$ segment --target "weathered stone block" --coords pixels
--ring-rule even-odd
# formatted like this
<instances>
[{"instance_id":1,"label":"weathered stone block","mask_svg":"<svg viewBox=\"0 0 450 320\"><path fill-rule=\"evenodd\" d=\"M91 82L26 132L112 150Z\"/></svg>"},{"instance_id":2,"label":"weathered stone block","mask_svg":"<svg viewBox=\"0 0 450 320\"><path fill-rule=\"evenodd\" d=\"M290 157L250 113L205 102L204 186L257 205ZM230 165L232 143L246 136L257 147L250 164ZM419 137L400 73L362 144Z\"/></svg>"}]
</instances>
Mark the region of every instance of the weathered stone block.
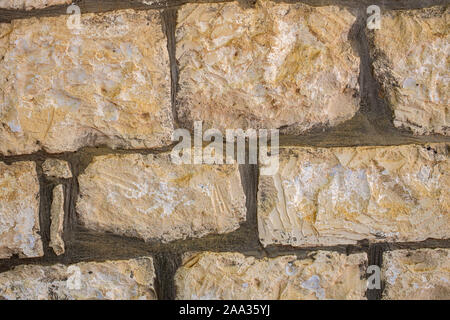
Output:
<instances>
[{"instance_id":1,"label":"weathered stone block","mask_svg":"<svg viewBox=\"0 0 450 320\"><path fill-rule=\"evenodd\" d=\"M255 8L243 9L237 3L215 4L186 4L179 10L176 34L176 52L180 70L177 103L178 118L184 126L190 128L194 120L204 120L205 128L274 128L289 126L288 131L302 132L320 125L335 125L351 118L359 108L358 78L359 70L359 58L352 48L349 35L356 18L349 10L332 6L312 7L302 4L282 4L269 1L258 1Z\"/></svg>"},{"instance_id":2,"label":"weathered stone block","mask_svg":"<svg viewBox=\"0 0 450 320\"><path fill-rule=\"evenodd\" d=\"M364 277L367 264L367 257L365 253L346 255L334 252L318 251L301 260L294 256L282 256L270 259L266 258L260 259L245 256L239 253L220 253L204 252L185 258L182 266L175 275L175 281L177 289L177 299L287 299L365 299L366 281Z\"/></svg>"},{"instance_id":3,"label":"weathered stone block","mask_svg":"<svg viewBox=\"0 0 450 320\"><path fill-rule=\"evenodd\" d=\"M80 221L87 228L100 231L108 231L127 236L141 238L146 240L157 239L164 242L189 237L200 237L210 233L228 233L238 228L240 222L244 221L246 213L245 198L237 165L177 165L172 163L169 154L148 155L129 154L127 155L112 155L96 157L83 174L79 177L80 197L77 203L77 210Z\"/></svg>"},{"instance_id":4,"label":"weathered stone block","mask_svg":"<svg viewBox=\"0 0 450 320\"><path fill-rule=\"evenodd\" d=\"M448 57L450 37L448 23L450 16L449 8L442 7L434 7L429 9L383 12L381 30L368 31L372 44L371 53L373 61L374 74L381 85L388 101L394 112L394 124L398 127L410 128L415 134L431 134L435 133L450 135L450 115L448 107L450 103L450 87L449 83L450 71Z\"/></svg>"},{"instance_id":5,"label":"weathered stone block","mask_svg":"<svg viewBox=\"0 0 450 320\"><path fill-rule=\"evenodd\" d=\"M372 241L421 241L429 238L450 239L450 195L448 187L450 183L450 163L448 155L448 144L433 144L428 146L410 145L385 147L313 148L301 148L283 149L280 153L280 168L276 176L260 176L258 195L258 226L261 240L264 245L278 243L298 246L321 245L354 244L359 240L368 239Z\"/></svg>"},{"instance_id":6,"label":"weathered stone block","mask_svg":"<svg viewBox=\"0 0 450 320\"><path fill-rule=\"evenodd\" d=\"M446 300L450 299L450 249L419 249L417 250L398 250L385 252L383 256L383 267L382 271L385 288L383 294L383 299L404 300L435 300L439 299Z\"/></svg>"},{"instance_id":7,"label":"weathered stone block","mask_svg":"<svg viewBox=\"0 0 450 320\"><path fill-rule=\"evenodd\" d=\"M8 258L15 254L21 257L38 257L43 255L43 249L40 235L39 212L39 183L36 172L35 163L31 162L17 162L11 165L7 165L0 161L0 258Z\"/></svg>"},{"instance_id":8,"label":"weathered stone block","mask_svg":"<svg viewBox=\"0 0 450 320\"><path fill-rule=\"evenodd\" d=\"M68 266L60 264L50 266L28 265L19 266L10 271L0 273L0 298L15 300L84 300L95 299L99 300L146 299L153 300L157 298L154 287L155 274L152 258L146 257L136 259L99 262L84 262Z\"/></svg>"},{"instance_id":9,"label":"weathered stone block","mask_svg":"<svg viewBox=\"0 0 450 320\"><path fill-rule=\"evenodd\" d=\"M85 146L107 145L113 148L146 148L159 147L170 144L173 127L170 92L170 72L166 38L162 30L159 11L118 10L113 12L81 15L81 29L69 29L67 16L15 20L8 24L0 24L0 89L3 93L0 97L0 153L7 154L31 153L42 148L52 153L76 150Z\"/></svg>"}]
</instances>

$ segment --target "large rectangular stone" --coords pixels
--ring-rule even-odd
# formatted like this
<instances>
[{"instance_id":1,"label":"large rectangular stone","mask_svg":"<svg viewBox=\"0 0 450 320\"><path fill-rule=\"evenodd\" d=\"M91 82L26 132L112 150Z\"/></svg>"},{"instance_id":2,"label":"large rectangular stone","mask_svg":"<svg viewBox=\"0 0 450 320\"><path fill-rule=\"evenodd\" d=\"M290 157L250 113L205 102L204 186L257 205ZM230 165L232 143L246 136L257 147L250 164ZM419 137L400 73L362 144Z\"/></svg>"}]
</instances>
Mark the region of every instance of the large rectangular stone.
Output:
<instances>
[{"instance_id":1,"label":"large rectangular stone","mask_svg":"<svg viewBox=\"0 0 450 320\"><path fill-rule=\"evenodd\" d=\"M17 300L120 300L140 299L151 300L157 299L154 287L155 273L152 257L144 257L135 259L99 262L83 262L67 266L60 264L50 266L30 265L23 265L16 267L10 271L0 273L0 299Z\"/></svg>"},{"instance_id":2,"label":"large rectangular stone","mask_svg":"<svg viewBox=\"0 0 450 320\"><path fill-rule=\"evenodd\" d=\"M381 26L379 30L368 31L371 42L371 54L373 61L374 73L378 81L382 86L385 96L394 112L394 124L398 127L408 128L417 134L431 134L435 133L450 135L450 115L448 107L450 103L450 71L448 59L450 37L448 23L450 16L450 9L446 6L415 10L382 12Z\"/></svg>"},{"instance_id":3,"label":"large rectangular stone","mask_svg":"<svg viewBox=\"0 0 450 320\"><path fill-rule=\"evenodd\" d=\"M205 128L274 128L289 126L284 132L303 132L316 126L335 125L351 118L359 108L359 57L353 49L349 38L356 16L348 10L334 6L313 7L302 4L276 3L272 1L261 0L256 2L255 8L243 9L237 2L214 4L186 4L179 9L176 33L176 53L179 66L179 90L177 98L178 117L183 126L190 128L195 120L204 120Z\"/></svg>"},{"instance_id":4,"label":"large rectangular stone","mask_svg":"<svg viewBox=\"0 0 450 320\"><path fill-rule=\"evenodd\" d=\"M260 259L245 256L239 253L222 253L204 252L185 257L182 267L177 270L175 277L175 282L177 290L177 299L214 299L237 300L286 299L291 300L332 299L365 299L366 284L365 275L367 264L367 257L365 253L346 255L333 252L319 251L311 254L305 259L299 259L295 256L282 256L270 259L266 258Z\"/></svg>"},{"instance_id":5,"label":"large rectangular stone","mask_svg":"<svg viewBox=\"0 0 450 320\"><path fill-rule=\"evenodd\" d=\"M258 225L261 242L265 245L277 243L298 246L353 244L360 240L367 239L371 241L420 241L430 238L445 239L450 238L450 163L448 155L449 144L434 144L427 146L411 145L384 147L310 148L283 148L280 153L280 168L277 174L270 176L261 176L259 180L258 201Z\"/></svg>"},{"instance_id":6,"label":"large rectangular stone","mask_svg":"<svg viewBox=\"0 0 450 320\"><path fill-rule=\"evenodd\" d=\"M149 240L160 240L164 242L191 237L200 237L210 233L226 233L235 230L246 217L245 197L237 165L178 165L171 163L170 154L146 155L137 154L97 156L79 178L80 194L77 204L77 211L81 223L89 229L101 231L109 231L117 234Z\"/></svg>"},{"instance_id":7,"label":"large rectangular stone","mask_svg":"<svg viewBox=\"0 0 450 320\"><path fill-rule=\"evenodd\" d=\"M9 24L0 24L0 91L4 93L0 97L0 154L21 154L34 152L42 148L49 152L74 151L85 146L107 145L114 148L144 148L159 147L170 144L173 130L170 90L170 71L166 37L162 30L161 19L158 11L119 10L112 12L81 15L81 29L73 28L75 20L66 16L14 20Z\"/></svg>"},{"instance_id":8,"label":"large rectangular stone","mask_svg":"<svg viewBox=\"0 0 450 320\"><path fill-rule=\"evenodd\" d=\"M21 257L38 257L43 255L43 250L41 238L39 234L40 230L39 215L39 183L34 162L19 162L9 165L0 162L0 258L8 258L15 254Z\"/></svg>"},{"instance_id":9,"label":"large rectangular stone","mask_svg":"<svg viewBox=\"0 0 450 320\"><path fill-rule=\"evenodd\" d=\"M382 273L385 286L383 293L383 299L402 300L450 300L450 249L419 249L417 250L396 250L383 253L383 266Z\"/></svg>"}]
</instances>

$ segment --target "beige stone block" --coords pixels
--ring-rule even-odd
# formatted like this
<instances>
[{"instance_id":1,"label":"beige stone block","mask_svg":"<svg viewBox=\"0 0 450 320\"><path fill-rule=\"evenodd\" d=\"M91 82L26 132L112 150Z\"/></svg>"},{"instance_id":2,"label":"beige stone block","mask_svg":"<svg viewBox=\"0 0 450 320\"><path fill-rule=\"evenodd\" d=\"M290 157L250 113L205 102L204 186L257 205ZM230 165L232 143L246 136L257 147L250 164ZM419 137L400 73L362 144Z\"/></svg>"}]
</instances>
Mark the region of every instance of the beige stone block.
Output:
<instances>
[{"instance_id":1,"label":"beige stone block","mask_svg":"<svg viewBox=\"0 0 450 320\"><path fill-rule=\"evenodd\" d=\"M99 262L83 262L67 266L60 264L50 266L30 265L22 265L6 272L0 273L0 298L14 300L133 300L137 299L152 300L157 299L154 287L155 273L152 258L145 257L136 259Z\"/></svg>"},{"instance_id":2,"label":"beige stone block","mask_svg":"<svg viewBox=\"0 0 450 320\"><path fill-rule=\"evenodd\" d=\"M43 249L40 235L39 210L39 203L40 199L39 190L39 182L37 176L35 163L31 162L17 162L10 165L0 162L0 259L7 258L17 254L18 256L23 258L38 257L43 255Z\"/></svg>"},{"instance_id":3,"label":"beige stone block","mask_svg":"<svg viewBox=\"0 0 450 320\"><path fill-rule=\"evenodd\" d=\"M175 282L177 289L177 299L238 299L242 300L269 299L309 300L324 299L365 299L366 281L364 277L367 264L367 257L365 253L346 255L334 252L318 251L309 255L306 259L299 259L294 256L282 256L275 258L267 258L259 259L252 257L246 257L239 253L223 253L203 252L186 257L175 275Z\"/></svg>"},{"instance_id":4,"label":"beige stone block","mask_svg":"<svg viewBox=\"0 0 450 320\"><path fill-rule=\"evenodd\" d=\"M280 168L277 174L270 176L261 176L259 180L258 199L258 226L261 242L265 245L277 243L298 246L354 244L360 240L400 242L409 241L421 241L428 238L445 239L450 238L450 195L448 186L450 185L450 163L448 155L449 144L432 144L427 146L411 145L384 147L308 148L287 148L280 151Z\"/></svg>"},{"instance_id":5,"label":"beige stone block","mask_svg":"<svg viewBox=\"0 0 450 320\"><path fill-rule=\"evenodd\" d=\"M381 29L369 32L373 45L371 50L374 68L374 74L384 90L387 99L394 112L394 126L410 129L416 134L432 134L437 133L450 136L450 115L448 107L450 103L450 86L449 82L450 68L448 57L450 40L449 27L450 10L441 6L432 8L416 10L383 12Z\"/></svg>"},{"instance_id":6,"label":"beige stone block","mask_svg":"<svg viewBox=\"0 0 450 320\"><path fill-rule=\"evenodd\" d=\"M304 132L316 126L332 126L351 118L359 108L359 93L358 80L360 59L349 42L349 34L356 17L348 10L334 6L312 7L302 4L288 4L262 0L257 2L255 8L243 9L237 2L214 4L190 4L182 6L178 13L176 36L176 52L179 65L179 90L177 98L178 119L186 127L191 127L194 120L204 120L204 129L211 128L223 129L230 128L276 128L288 126L291 132Z\"/></svg>"},{"instance_id":7,"label":"beige stone block","mask_svg":"<svg viewBox=\"0 0 450 320\"><path fill-rule=\"evenodd\" d=\"M207 234L231 232L239 227L239 223L245 221L246 217L245 197L237 165L173 165L169 154L148 155L134 154L126 155L112 155L95 157L93 161L79 178L80 194L77 204L77 210L80 222L89 229L103 232L108 231L117 234L149 240L160 240L164 242L191 237L201 237Z\"/></svg>"},{"instance_id":8,"label":"beige stone block","mask_svg":"<svg viewBox=\"0 0 450 320\"><path fill-rule=\"evenodd\" d=\"M450 300L450 249L419 249L417 250L398 250L385 252L383 256L383 267L382 271L385 288L383 294L383 299L402 300Z\"/></svg>"},{"instance_id":9,"label":"beige stone block","mask_svg":"<svg viewBox=\"0 0 450 320\"><path fill-rule=\"evenodd\" d=\"M166 37L163 32L159 12L154 10L148 11L120 10L111 12L81 15L81 29L69 28L71 20L66 16L14 20L9 24L0 24L0 69L0 154L26 154L42 149L52 153L71 151L87 146L106 145L113 148L149 148L160 147L170 144L173 130L170 90L170 71Z\"/></svg>"}]
</instances>

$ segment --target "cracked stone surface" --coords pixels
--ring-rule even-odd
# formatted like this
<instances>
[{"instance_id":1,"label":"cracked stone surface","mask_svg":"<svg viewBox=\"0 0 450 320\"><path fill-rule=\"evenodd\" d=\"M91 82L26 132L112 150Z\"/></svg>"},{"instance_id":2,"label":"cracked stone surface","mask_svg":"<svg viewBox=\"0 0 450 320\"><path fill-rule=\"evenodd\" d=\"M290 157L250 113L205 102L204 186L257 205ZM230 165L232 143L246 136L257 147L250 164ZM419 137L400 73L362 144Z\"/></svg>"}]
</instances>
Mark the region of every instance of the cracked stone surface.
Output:
<instances>
[{"instance_id":1,"label":"cracked stone surface","mask_svg":"<svg viewBox=\"0 0 450 320\"><path fill-rule=\"evenodd\" d=\"M84 262L67 266L60 264L50 266L30 265L22 265L6 272L0 273L0 298L11 300L127 300L143 299L148 300L157 299L154 287L155 272L152 258L145 257L136 259L99 262Z\"/></svg>"},{"instance_id":2,"label":"cracked stone surface","mask_svg":"<svg viewBox=\"0 0 450 320\"><path fill-rule=\"evenodd\" d=\"M51 153L74 151L82 147L105 145L114 148L153 148L170 144L173 127L170 92L170 72L166 38L162 30L159 11L118 10L113 12L81 15L81 29L72 28L71 21L65 16L14 20L8 24L0 24L0 58L0 101L0 154L27 154L43 149Z\"/></svg>"},{"instance_id":3,"label":"cracked stone surface","mask_svg":"<svg viewBox=\"0 0 450 320\"><path fill-rule=\"evenodd\" d=\"M383 267L382 271L385 288L383 292L383 299L400 300L450 300L450 249L429 249L407 250L405 249L386 252L383 255Z\"/></svg>"},{"instance_id":4,"label":"cracked stone surface","mask_svg":"<svg viewBox=\"0 0 450 320\"><path fill-rule=\"evenodd\" d=\"M381 29L368 32L373 44L371 51L375 76L381 84L387 99L394 112L394 126L410 129L416 134L431 134L436 133L450 136L450 115L449 111L450 97L450 71L448 57L448 53L450 49L450 37L448 24L450 17L450 9L443 7L436 7L427 9L383 12Z\"/></svg>"},{"instance_id":5,"label":"cracked stone surface","mask_svg":"<svg viewBox=\"0 0 450 320\"><path fill-rule=\"evenodd\" d=\"M177 165L172 163L169 154L147 155L129 154L127 155L112 155L95 157L84 173L79 178L80 194L77 204L77 210L81 224L90 229L100 231L108 231L117 234L149 240L160 240L164 242L191 237L200 237L210 233L227 233L239 228L239 223L245 221L246 217L245 197L237 165Z\"/></svg>"},{"instance_id":6,"label":"cracked stone surface","mask_svg":"<svg viewBox=\"0 0 450 320\"><path fill-rule=\"evenodd\" d=\"M36 167L34 162L17 162L10 165L0 162L0 259L4 258L8 258L15 254L23 258L39 257L43 255L43 249L40 235L39 212L39 183L36 172Z\"/></svg>"},{"instance_id":7,"label":"cracked stone surface","mask_svg":"<svg viewBox=\"0 0 450 320\"><path fill-rule=\"evenodd\" d=\"M223 4L190 4L182 6L179 11L176 33L176 52L179 65L179 90L177 98L178 118L184 127L191 128L193 121L204 120L204 128L274 128L289 126L284 132L304 132L316 126L335 125L351 118L359 108L359 58L352 48L349 38L349 34L356 17L347 10L333 6L313 7L302 4L282 4L269 1L258 1L255 8L243 9L236 2Z\"/></svg>"},{"instance_id":8,"label":"cracked stone surface","mask_svg":"<svg viewBox=\"0 0 450 320\"><path fill-rule=\"evenodd\" d=\"M360 240L367 239L373 241L421 241L428 238L445 239L450 238L450 195L448 187L450 183L450 163L448 155L449 144L432 144L427 146L412 145L385 147L315 148L288 148L280 151L280 169L275 176L260 176L258 195L258 227L261 241L265 246L271 244L284 244L297 246L355 244Z\"/></svg>"},{"instance_id":9,"label":"cracked stone surface","mask_svg":"<svg viewBox=\"0 0 450 320\"><path fill-rule=\"evenodd\" d=\"M319 251L310 254L306 259L299 259L295 256L282 256L275 258L270 258L257 259L253 257L246 257L242 254L229 252L223 253L204 252L186 256L181 267L177 271L175 277L177 292L177 299L195 300L200 299L280 299L303 300L328 299L365 299L366 281L364 277L367 264L367 257L365 253L346 255L333 252Z\"/></svg>"}]
</instances>

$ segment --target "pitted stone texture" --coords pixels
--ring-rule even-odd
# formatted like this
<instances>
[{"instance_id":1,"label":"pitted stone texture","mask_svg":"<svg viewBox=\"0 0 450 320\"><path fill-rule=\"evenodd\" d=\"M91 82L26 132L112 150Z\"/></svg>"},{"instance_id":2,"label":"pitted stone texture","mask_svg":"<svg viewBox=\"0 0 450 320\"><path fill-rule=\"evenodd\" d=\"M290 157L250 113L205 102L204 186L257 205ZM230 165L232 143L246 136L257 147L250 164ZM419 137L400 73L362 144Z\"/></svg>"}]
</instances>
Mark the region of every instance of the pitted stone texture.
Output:
<instances>
[{"instance_id":1,"label":"pitted stone texture","mask_svg":"<svg viewBox=\"0 0 450 320\"><path fill-rule=\"evenodd\" d=\"M450 71L448 59L448 55L450 48L450 37L448 24L450 17L450 12L448 8L435 7L421 10L397 11L383 12L381 30L368 31L373 43L371 52L374 63L374 73L384 90L386 97L394 112L394 124L398 127L410 128L415 134L431 134L435 133L450 135L450 115L448 107L450 103Z\"/></svg>"},{"instance_id":2,"label":"pitted stone texture","mask_svg":"<svg viewBox=\"0 0 450 320\"><path fill-rule=\"evenodd\" d=\"M0 0L0 8L9 9L28 10L45 8L50 6L68 4L72 3L73 0Z\"/></svg>"},{"instance_id":3,"label":"pitted stone texture","mask_svg":"<svg viewBox=\"0 0 450 320\"><path fill-rule=\"evenodd\" d=\"M159 147L170 144L173 127L170 92L170 70L165 36L162 30L160 16L157 11L118 10L113 12L81 15L81 30L69 29L67 16L15 20L10 24L0 24L0 83L0 143L0 154L18 154L31 153L42 148L51 153L74 151L85 146L107 145L113 148L146 148Z\"/></svg>"},{"instance_id":4,"label":"pitted stone texture","mask_svg":"<svg viewBox=\"0 0 450 320\"><path fill-rule=\"evenodd\" d=\"M53 195L51 208L50 213L51 218L50 235L50 241L49 246L52 248L56 255L62 255L65 251L65 244L63 239L64 221L64 190L63 185L57 185L53 190Z\"/></svg>"},{"instance_id":5,"label":"pitted stone texture","mask_svg":"<svg viewBox=\"0 0 450 320\"><path fill-rule=\"evenodd\" d=\"M0 162L0 258L8 258L15 254L19 255L19 257L38 257L43 255L43 249L40 235L38 234L40 230L39 217L39 183L36 172L35 164L32 162L19 162L9 165Z\"/></svg>"},{"instance_id":6,"label":"pitted stone texture","mask_svg":"<svg viewBox=\"0 0 450 320\"><path fill-rule=\"evenodd\" d=\"M366 283L364 276L367 263L367 257L365 253L346 255L333 252L320 251L311 254L305 259L300 260L293 256L283 256L271 259L266 258L260 259L245 256L239 253L217 253L207 252L194 255L184 261L183 266L176 272L175 279L177 290L177 299L241 299L245 300L262 299L297 299L301 300L320 299L365 299Z\"/></svg>"},{"instance_id":7,"label":"pitted stone texture","mask_svg":"<svg viewBox=\"0 0 450 320\"><path fill-rule=\"evenodd\" d=\"M383 267L382 271L385 288L383 292L383 299L402 300L450 300L450 249L419 249L417 250L397 250L383 253Z\"/></svg>"},{"instance_id":8,"label":"pitted stone texture","mask_svg":"<svg viewBox=\"0 0 450 320\"><path fill-rule=\"evenodd\" d=\"M70 178L73 176L72 175L69 163L67 161L56 159L51 158L46 160L45 160L42 166L45 175L52 177L61 178Z\"/></svg>"},{"instance_id":9,"label":"pitted stone texture","mask_svg":"<svg viewBox=\"0 0 450 320\"><path fill-rule=\"evenodd\" d=\"M176 34L176 53L180 68L177 107L179 121L186 127L191 128L194 120L205 120L204 128L274 128L289 126L284 132L302 132L320 125L334 125L351 118L359 108L358 78L359 72L359 58L352 48L349 39L349 33L356 18L347 10L332 6L316 8L301 4L281 4L270 1L258 1L255 8L243 9L237 3L215 4L186 4L179 10Z\"/></svg>"},{"instance_id":10,"label":"pitted stone texture","mask_svg":"<svg viewBox=\"0 0 450 320\"><path fill-rule=\"evenodd\" d=\"M84 262L68 266L60 264L50 266L28 265L19 266L10 271L0 273L0 298L14 300L112 300L145 299L152 300L156 299L154 284L155 274L152 258L146 257L137 259L99 262Z\"/></svg>"},{"instance_id":11,"label":"pitted stone texture","mask_svg":"<svg viewBox=\"0 0 450 320\"><path fill-rule=\"evenodd\" d=\"M155 239L165 242L190 237L200 237L210 233L228 233L238 228L240 222L244 221L246 213L245 198L237 165L177 165L172 163L169 154L150 155L131 154L127 155L113 155L96 157L83 174L79 177L80 195L77 205L77 210L81 223L91 230L108 231L118 234L150 240Z\"/></svg>"},{"instance_id":12,"label":"pitted stone texture","mask_svg":"<svg viewBox=\"0 0 450 320\"><path fill-rule=\"evenodd\" d=\"M260 176L258 195L258 227L261 241L264 245L279 243L297 246L355 244L358 240L368 239L372 241L421 241L429 238L450 239L450 164L448 154L448 144L433 144L428 146L411 145L386 147L326 148L302 148L282 149L280 153L280 168L276 176Z\"/></svg>"}]
</instances>

